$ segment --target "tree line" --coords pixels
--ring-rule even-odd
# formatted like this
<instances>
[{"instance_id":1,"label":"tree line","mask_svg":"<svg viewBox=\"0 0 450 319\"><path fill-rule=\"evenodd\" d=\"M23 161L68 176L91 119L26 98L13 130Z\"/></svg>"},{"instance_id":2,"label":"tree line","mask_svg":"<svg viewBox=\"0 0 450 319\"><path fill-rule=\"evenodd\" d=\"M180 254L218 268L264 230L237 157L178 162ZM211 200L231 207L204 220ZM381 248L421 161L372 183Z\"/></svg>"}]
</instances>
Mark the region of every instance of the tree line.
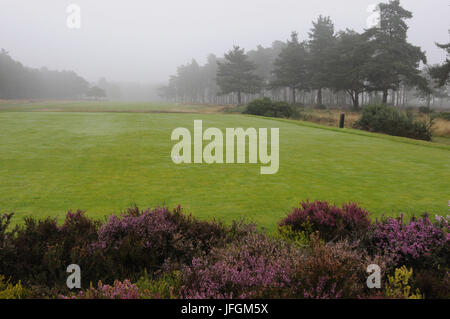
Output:
<instances>
[{"instance_id":1,"label":"tree line","mask_svg":"<svg viewBox=\"0 0 450 319\"><path fill-rule=\"evenodd\" d=\"M3 48L0 52L0 99L5 99L50 98L55 99L76 98L88 92L89 88L88 82L74 72L70 71L53 71L46 68L36 69L26 67L12 58Z\"/></svg>"},{"instance_id":2,"label":"tree line","mask_svg":"<svg viewBox=\"0 0 450 319\"><path fill-rule=\"evenodd\" d=\"M427 66L427 57L420 47L412 45L407 39L408 26L406 21L413 17L412 13L404 9L398 0L394 0L387 3L379 3L378 8L380 19L377 25L360 33L353 30L336 31L332 20L328 17L321 16L314 22L306 40L300 40L297 32L292 32L290 39L285 42L275 41L271 47L267 48L260 46L248 52L236 45L220 59L211 54L205 65L201 66L193 59L191 63L179 67L176 74L170 78L168 85L160 87L160 95L166 99L182 103L242 104L259 97L266 97L295 104L336 105L350 104L355 109L359 109L361 104L378 103L400 105L406 105L410 98L426 100L429 107L432 100L448 98L448 88L449 62L441 66ZM449 52L450 45L438 45Z\"/></svg>"},{"instance_id":3,"label":"tree line","mask_svg":"<svg viewBox=\"0 0 450 319\"><path fill-rule=\"evenodd\" d=\"M45 68L36 69L27 67L12 58L6 50L2 49L0 52L0 99L57 99L102 98L106 97L106 90L101 87L102 81L97 85L92 86L83 78L72 71L56 71Z\"/></svg>"}]
</instances>

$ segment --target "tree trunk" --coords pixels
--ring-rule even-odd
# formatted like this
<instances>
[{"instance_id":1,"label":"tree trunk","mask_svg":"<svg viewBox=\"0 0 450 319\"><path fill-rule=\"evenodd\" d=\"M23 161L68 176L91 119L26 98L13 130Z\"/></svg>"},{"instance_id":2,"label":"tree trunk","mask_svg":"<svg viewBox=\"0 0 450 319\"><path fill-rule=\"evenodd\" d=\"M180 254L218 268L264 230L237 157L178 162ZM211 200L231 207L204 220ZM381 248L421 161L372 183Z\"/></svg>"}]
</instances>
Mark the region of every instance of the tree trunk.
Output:
<instances>
[{"instance_id":1,"label":"tree trunk","mask_svg":"<svg viewBox=\"0 0 450 319\"><path fill-rule=\"evenodd\" d=\"M296 103L296 88L294 87L292 87L292 104L295 105Z\"/></svg>"},{"instance_id":2,"label":"tree trunk","mask_svg":"<svg viewBox=\"0 0 450 319\"><path fill-rule=\"evenodd\" d=\"M242 103L242 100L241 91L239 91L237 92L238 102L239 107Z\"/></svg>"},{"instance_id":3,"label":"tree trunk","mask_svg":"<svg viewBox=\"0 0 450 319\"><path fill-rule=\"evenodd\" d=\"M383 93L382 104L387 105L388 97L388 90L383 90Z\"/></svg>"},{"instance_id":4,"label":"tree trunk","mask_svg":"<svg viewBox=\"0 0 450 319\"><path fill-rule=\"evenodd\" d=\"M323 104L322 101L322 88L320 88L318 89L317 98L317 103L318 105L322 105Z\"/></svg>"},{"instance_id":5,"label":"tree trunk","mask_svg":"<svg viewBox=\"0 0 450 319\"><path fill-rule=\"evenodd\" d=\"M353 106L354 110L359 110L359 93L355 92L353 97L353 94L352 96L353 102Z\"/></svg>"}]
</instances>

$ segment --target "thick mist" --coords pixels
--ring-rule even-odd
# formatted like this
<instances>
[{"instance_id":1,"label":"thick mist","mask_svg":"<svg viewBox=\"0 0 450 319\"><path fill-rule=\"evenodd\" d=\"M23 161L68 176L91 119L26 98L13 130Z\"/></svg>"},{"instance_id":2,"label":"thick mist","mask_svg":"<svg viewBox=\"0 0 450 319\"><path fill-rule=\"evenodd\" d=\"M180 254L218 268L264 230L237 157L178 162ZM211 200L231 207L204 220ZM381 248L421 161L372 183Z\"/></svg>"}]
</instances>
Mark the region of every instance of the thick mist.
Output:
<instances>
[{"instance_id":1,"label":"thick mist","mask_svg":"<svg viewBox=\"0 0 450 319\"><path fill-rule=\"evenodd\" d=\"M306 39L312 22L319 14L331 16L337 30L351 28L361 32L365 27L370 14L367 10L369 5L379 3L372 0L319 1L277 0L189 0L155 0L151 1L139 0L120 1L102 0L85 0L67 1L45 0L34 1L24 0L0 0L0 47L8 51L12 57L27 66L38 68L45 66L57 70L73 70L89 81L97 81L103 77L111 81L157 84L166 82L170 74L175 72L177 66L196 58L199 63L204 63L209 52L221 56L234 45L239 45L247 50L254 49L257 45L270 46L274 40L287 40L292 30L299 31L299 37ZM435 46L435 42L448 42L450 7L447 0L403 0L401 4L415 15L409 22L409 41L425 50L430 64L444 62L445 52ZM66 24L68 16L65 9L73 2L81 7L81 29L69 29Z\"/></svg>"}]
</instances>

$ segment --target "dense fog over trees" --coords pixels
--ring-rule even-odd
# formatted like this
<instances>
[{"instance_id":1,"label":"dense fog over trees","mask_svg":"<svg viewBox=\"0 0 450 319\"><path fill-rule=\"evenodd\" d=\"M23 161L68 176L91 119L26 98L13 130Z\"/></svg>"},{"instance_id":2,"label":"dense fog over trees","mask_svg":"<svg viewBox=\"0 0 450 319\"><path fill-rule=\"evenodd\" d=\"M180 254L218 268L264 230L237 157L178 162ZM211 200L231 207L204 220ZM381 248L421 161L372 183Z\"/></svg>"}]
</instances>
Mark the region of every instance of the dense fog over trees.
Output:
<instances>
[{"instance_id":1,"label":"dense fog over trees","mask_svg":"<svg viewBox=\"0 0 450 319\"><path fill-rule=\"evenodd\" d=\"M171 13L164 3L156 4L148 15L158 19L155 10L168 19L168 23L148 28L148 18L142 17L140 26L130 20L131 12L136 19L142 16L134 10L147 8L147 3L137 1L135 7L121 11L121 5L115 4L101 8L102 0L95 3L80 1L83 22L81 30L53 29L49 27L54 20L65 24L66 13L48 22L42 20L41 16L28 16L36 8L52 17L56 9L64 8L44 0L39 8L19 0L5 5L0 14L0 36L5 44L0 43L0 87L0 99L66 99L87 98L132 101L166 100L179 103L242 104L260 96L297 104L330 105L349 105L356 109L370 103L386 103L403 106L413 104L440 106L447 105L449 64L444 58L448 51L448 22L442 24L442 19L434 19L430 14L445 13L450 7L444 0L427 5L415 0L407 0L381 3L377 10L381 15L381 24L372 28L367 25L373 12L367 9L368 2L359 1L353 6L331 8L330 1L324 0L317 3L301 2L248 1L240 5L231 23L212 19L227 12L229 8L201 0L190 2L190 6L174 1ZM179 32L158 41L127 42L145 33L164 35L175 30ZM162 74L175 67L173 61L190 55L193 59L177 68L167 81ZM204 16L204 12L197 10L201 5L208 10L210 31L198 18ZM272 10L272 21L263 25L255 16L265 17ZM46 55L46 67L36 66L35 62ZM29 17L29 22L17 25L23 17ZM241 21L242 11L247 12L247 21ZM209 55L195 54L211 48ZM195 21L183 19L190 12ZM109 28L116 31L113 36L104 31ZM289 2L291 10L280 11ZM205 36L215 31L214 40ZM195 27L197 32L185 33ZM114 22L129 22L118 26ZM45 54L39 49L47 46ZM443 32L447 35L446 39L439 35ZM105 21L106 13L111 19ZM196 40L203 35L202 42ZM227 29L221 28L225 22ZM425 47L417 43L426 43Z\"/></svg>"},{"instance_id":2,"label":"dense fog over trees","mask_svg":"<svg viewBox=\"0 0 450 319\"><path fill-rule=\"evenodd\" d=\"M24 66L20 63L12 59L6 51L2 50L0 53L0 99L23 99L30 98L53 99L62 99L79 98L87 92L89 87L88 82L74 72L70 71L53 71L45 68L37 69L29 68Z\"/></svg>"},{"instance_id":3,"label":"dense fog over trees","mask_svg":"<svg viewBox=\"0 0 450 319\"><path fill-rule=\"evenodd\" d=\"M426 54L421 48L410 43L408 37L408 21L413 17L413 13L403 8L398 0L387 3L379 3L377 10L380 15L380 23L360 33L350 29L337 31L331 17L320 16L313 22L307 39L299 39L298 32L293 32L290 39L285 42L275 41L271 47L265 48L261 46L248 52L236 46L221 58L211 55L206 65L201 66L194 60L189 64L179 67L176 75L172 76L167 86L161 87L160 92L161 96L169 100L184 103L208 103L241 104L258 97L264 96L293 103L324 105L351 105L355 109L359 109L361 104L378 103L406 106L410 103L425 103L429 106L438 100L440 106L447 102L449 92L446 83L448 76L448 62L442 66L428 67ZM448 51L448 45L438 43L439 47ZM210 88L215 81L216 87Z\"/></svg>"}]
</instances>

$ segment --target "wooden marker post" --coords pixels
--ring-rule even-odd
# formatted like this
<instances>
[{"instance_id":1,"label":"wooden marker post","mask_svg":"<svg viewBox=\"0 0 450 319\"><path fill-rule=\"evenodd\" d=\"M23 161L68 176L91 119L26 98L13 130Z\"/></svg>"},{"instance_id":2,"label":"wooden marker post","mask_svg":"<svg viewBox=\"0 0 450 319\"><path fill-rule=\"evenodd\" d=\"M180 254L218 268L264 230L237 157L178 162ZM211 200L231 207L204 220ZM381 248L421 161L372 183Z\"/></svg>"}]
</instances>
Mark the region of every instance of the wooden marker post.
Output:
<instances>
[{"instance_id":1,"label":"wooden marker post","mask_svg":"<svg viewBox=\"0 0 450 319\"><path fill-rule=\"evenodd\" d=\"M345 126L345 114L342 113L340 116L340 121L339 128L343 129Z\"/></svg>"}]
</instances>

